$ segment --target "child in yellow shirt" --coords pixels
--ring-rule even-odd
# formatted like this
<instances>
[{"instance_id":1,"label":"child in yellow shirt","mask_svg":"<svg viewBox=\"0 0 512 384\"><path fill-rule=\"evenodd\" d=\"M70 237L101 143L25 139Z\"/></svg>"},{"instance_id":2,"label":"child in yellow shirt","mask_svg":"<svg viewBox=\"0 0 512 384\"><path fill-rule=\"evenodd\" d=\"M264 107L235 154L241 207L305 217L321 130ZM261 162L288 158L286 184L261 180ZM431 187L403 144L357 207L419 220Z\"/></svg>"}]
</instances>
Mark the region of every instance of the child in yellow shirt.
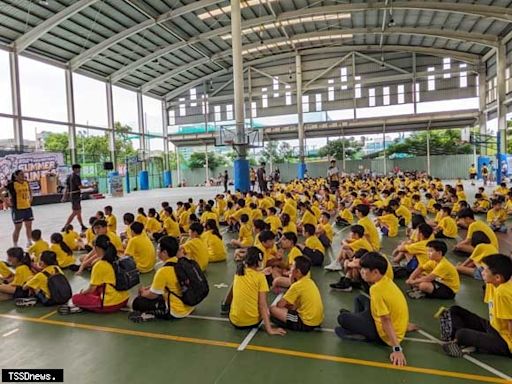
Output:
<instances>
[{"instance_id":1,"label":"child in yellow shirt","mask_svg":"<svg viewBox=\"0 0 512 384\"><path fill-rule=\"evenodd\" d=\"M316 233L323 246L326 248L330 247L332 243L334 235L333 229L330 223L330 214L327 212L322 212L319 223L317 226Z\"/></svg>"},{"instance_id":2,"label":"child in yellow shirt","mask_svg":"<svg viewBox=\"0 0 512 384\"><path fill-rule=\"evenodd\" d=\"M505 233L507 232L507 228L505 224L507 217L506 211L503 209L502 204L501 198L497 198L492 201L492 209L488 211L487 216L487 222L493 231L498 232Z\"/></svg>"},{"instance_id":3,"label":"child in yellow shirt","mask_svg":"<svg viewBox=\"0 0 512 384\"><path fill-rule=\"evenodd\" d=\"M345 227L351 225L353 221L353 215L351 211L347 208L347 204L345 202L341 201L339 204L339 212L337 217L336 218L336 226L339 227Z\"/></svg>"},{"instance_id":4,"label":"child in yellow shirt","mask_svg":"<svg viewBox=\"0 0 512 384\"><path fill-rule=\"evenodd\" d=\"M31 232L32 244L27 251L33 259L34 266L39 263L40 257L43 251L49 250L49 244L42 239L42 233L40 229L36 229Z\"/></svg>"}]
</instances>

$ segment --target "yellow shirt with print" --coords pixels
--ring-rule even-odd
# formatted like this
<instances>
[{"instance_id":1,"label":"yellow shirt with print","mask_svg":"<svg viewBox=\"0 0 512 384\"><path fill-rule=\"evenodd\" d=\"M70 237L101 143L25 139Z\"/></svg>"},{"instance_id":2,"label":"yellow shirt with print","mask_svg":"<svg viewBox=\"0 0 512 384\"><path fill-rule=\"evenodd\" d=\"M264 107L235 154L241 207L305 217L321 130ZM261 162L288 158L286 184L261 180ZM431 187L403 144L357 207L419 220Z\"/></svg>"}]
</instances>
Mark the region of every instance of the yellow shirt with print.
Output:
<instances>
[{"instance_id":1,"label":"yellow shirt with print","mask_svg":"<svg viewBox=\"0 0 512 384\"><path fill-rule=\"evenodd\" d=\"M270 230L275 234L278 232L281 227L281 222L279 218L275 215L269 215L265 220L265 224L266 222L269 226L270 224Z\"/></svg>"},{"instance_id":2,"label":"yellow shirt with print","mask_svg":"<svg viewBox=\"0 0 512 384\"><path fill-rule=\"evenodd\" d=\"M480 231L484 232L491 242L498 250L499 248L499 243L495 233L494 232L487 224L482 221L478 220L476 220L476 221L470 224L468 228L466 239L471 239L474 232Z\"/></svg>"},{"instance_id":3,"label":"yellow shirt with print","mask_svg":"<svg viewBox=\"0 0 512 384\"><path fill-rule=\"evenodd\" d=\"M512 321L512 280L509 281L497 287L491 284L486 284L486 289L484 302L488 304L489 313L489 317L491 325L500 335L504 339L508 346L510 351L512 352L512 333L509 327L509 322Z\"/></svg>"},{"instance_id":4,"label":"yellow shirt with print","mask_svg":"<svg viewBox=\"0 0 512 384\"><path fill-rule=\"evenodd\" d=\"M438 224L438 225L442 230L442 234L446 236L451 238L455 238L456 237L458 233L458 229L456 221L451 217L450 216L446 216L442 218L441 218Z\"/></svg>"},{"instance_id":5,"label":"yellow shirt with print","mask_svg":"<svg viewBox=\"0 0 512 384\"><path fill-rule=\"evenodd\" d=\"M209 262L216 262L225 261L227 258L227 251L223 240L216 235L210 230L209 230L202 233L201 237L206 243L208 250L208 256Z\"/></svg>"},{"instance_id":6,"label":"yellow shirt with print","mask_svg":"<svg viewBox=\"0 0 512 384\"><path fill-rule=\"evenodd\" d=\"M6 263L2 261L0 261L0 277L3 279L5 279L9 277L13 274L11 270L7 267Z\"/></svg>"},{"instance_id":7,"label":"yellow shirt with print","mask_svg":"<svg viewBox=\"0 0 512 384\"><path fill-rule=\"evenodd\" d=\"M481 243L476 246L473 251L470 257L474 264L478 267L482 266L482 259L488 256L499 253L495 246L491 244Z\"/></svg>"},{"instance_id":8,"label":"yellow shirt with print","mask_svg":"<svg viewBox=\"0 0 512 384\"><path fill-rule=\"evenodd\" d=\"M14 181L13 185L16 195L16 209L18 210L27 209L31 207L30 196L30 187L27 181L22 182Z\"/></svg>"},{"instance_id":9,"label":"yellow shirt with print","mask_svg":"<svg viewBox=\"0 0 512 384\"><path fill-rule=\"evenodd\" d=\"M152 284L150 288L151 292L158 295L163 295L168 306L170 300L170 307L169 309L172 316L178 318L183 318L189 315L194 309L193 307L185 305L179 298L172 294L169 295L169 291L179 296L183 294L173 266L169 265L169 266L164 265L164 266L158 269L153 278ZM167 260L166 262L178 263L177 257L174 257Z\"/></svg>"},{"instance_id":10,"label":"yellow shirt with print","mask_svg":"<svg viewBox=\"0 0 512 384\"><path fill-rule=\"evenodd\" d=\"M33 256L35 262L38 263L40 259L41 253L50 249L50 248L49 244L45 241L41 239L33 243L27 250L30 255Z\"/></svg>"},{"instance_id":11,"label":"yellow shirt with print","mask_svg":"<svg viewBox=\"0 0 512 384\"><path fill-rule=\"evenodd\" d=\"M507 214L505 210L501 209L497 211L494 209L492 209L487 212L487 218L486 216L487 222L488 224L499 223L504 223L507 219Z\"/></svg>"},{"instance_id":12,"label":"yellow shirt with print","mask_svg":"<svg viewBox=\"0 0 512 384\"><path fill-rule=\"evenodd\" d=\"M106 215L105 220L106 218L107 226L108 230L113 232L116 233L117 233L117 219L115 215L111 214L112 215Z\"/></svg>"},{"instance_id":13,"label":"yellow shirt with print","mask_svg":"<svg viewBox=\"0 0 512 384\"><path fill-rule=\"evenodd\" d=\"M260 322L259 305L259 295L262 291L265 293L269 291L268 283L264 274L251 268L246 268L243 276L235 275L233 283L233 299L231 305L229 316L230 321L235 325L241 327L255 325Z\"/></svg>"},{"instance_id":14,"label":"yellow shirt with print","mask_svg":"<svg viewBox=\"0 0 512 384\"><path fill-rule=\"evenodd\" d=\"M72 254L70 255L63 251L59 244L51 244L50 246L50 250L56 253L57 259L57 260L59 267L64 268L68 267L71 265L75 264L75 259Z\"/></svg>"},{"instance_id":15,"label":"yellow shirt with print","mask_svg":"<svg viewBox=\"0 0 512 384\"><path fill-rule=\"evenodd\" d=\"M63 273L61 269L57 266L47 266L40 272L36 274L29 280L27 282L24 287L29 288L35 291L36 293L41 291L47 299L51 299L51 294L48 287L48 278L44 272L45 272L51 275L58 273Z\"/></svg>"},{"instance_id":16,"label":"yellow shirt with print","mask_svg":"<svg viewBox=\"0 0 512 384\"><path fill-rule=\"evenodd\" d=\"M204 240L198 237L196 238L190 238L184 245L183 243L183 248L185 252L189 258L196 261L200 265L201 270L205 271L208 265L209 258L208 257L208 249L206 244Z\"/></svg>"},{"instance_id":17,"label":"yellow shirt with print","mask_svg":"<svg viewBox=\"0 0 512 384\"><path fill-rule=\"evenodd\" d=\"M379 251L380 249L380 238L377 229L374 224L368 216L361 218L358 222L358 224L364 227L365 232L364 232L367 237L368 235L369 241L375 251Z\"/></svg>"},{"instance_id":18,"label":"yellow shirt with print","mask_svg":"<svg viewBox=\"0 0 512 384\"><path fill-rule=\"evenodd\" d=\"M33 274L30 268L26 265L20 265L15 268L14 277L14 278L10 284L10 285L18 287L21 287L25 285L33 276Z\"/></svg>"},{"instance_id":19,"label":"yellow shirt with print","mask_svg":"<svg viewBox=\"0 0 512 384\"><path fill-rule=\"evenodd\" d=\"M90 285L104 287L104 297L103 306L111 306L118 305L128 300L129 296L129 291L118 291L115 289L116 279L113 267L110 263L104 260L99 260L93 265L90 280Z\"/></svg>"},{"instance_id":20,"label":"yellow shirt with print","mask_svg":"<svg viewBox=\"0 0 512 384\"><path fill-rule=\"evenodd\" d=\"M238 240L240 241L242 247L249 247L253 245L254 241L253 232L251 226L247 223L245 223L240 226L239 232L239 236Z\"/></svg>"},{"instance_id":21,"label":"yellow shirt with print","mask_svg":"<svg viewBox=\"0 0 512 384\"><path fill-rule=\"evenodd\" d=\"M170 217L166 217L163 223L163 227L167 235L173 237L178 238L180 237L180 233L179 224L174 220Z\"/></svg>"},{"instance_id":22,"label":"yellow shirt with print","mask_svg":"<svg viewBox=\"0 0 512 384\"><path fill-rule=\"evenodd\" d=\"M63 240L70 249L74 251L78 249L77 240L81 239L80 238L79 234L75 231L71 231L67 232L62 232L62 234Z\"/></svg>"},{"instance_id":23,"label":"yellow shirt with print","mask_svg":"<svg viewBox=\"0 0 512 384\"><path fill-rule=\"evenodd\" d=\"M400 342L404 339L409 320L409 313L406 300L402 292L394 282L385 275L381 279L370 287L370 306L371 314L374 320L377 331L380 337L386 344L391 345L391 341L383 329L381 316L389 316L398 341Z\"/></svg>"},{"instance_id":24,"label":"yellow shirt with print","mask_svg":"<svg viewBox=\"0 0 512 384\"><path fill-rule=\"evenodd\" d=\"M312 235L314 236L309 236L305 241L304 245L309 248L320 252L325 255L325 248L321 242L316 235Z\"/></svg>"},{"instance_id":25,"label":"yellow shirt with print","mask_svg":"<svg viewBox=\"0 0 512 384\"><path fill-rule=\"evenodd\" d=\"M422 269L429 274L432 274L436 276L436 281L440 282L448 287L456 294L460 289L460 281L459 274L454 265L447 259L444 256L438 263L434 260L430 260L423 265Z\"/></svg>"},{"instance_id":26,"label":"yellow shirt with print","mask_svg":"<svg viewBox=\"0 0 512 384\"><path fill-rule=\"evenodd\" d=\"M381 216L377 218L379 222L380 222L385 225L386 225L389 231L388 233L388 237L395 237L399 234L398 233L399 222L398 217L391 213L390 214L386 214Z\"/></svg>"},{"instance_id":27,"label":"yellow shirt with print","mask_svg":"<svg viewBox=\"0 0 512 384\"><path fill-rule=\"evenodd\" d=\"M287 302L296 306L298 314L304 324L314 327L320 326L324 319L324 309L322 299L318 288L312 279L307 276L303 276L302 278L292 284L283 297Z\"/></svg>"},{"instance_id":28,"label":"yellow shirt with print","mask_svg":"<svg viewBox=\"0 0 512 384\"><path fill-rule=\"evenodd\" d=\"M125 255L133 257L136 263L137 269L142 273L146 273L152 271L156 262L156 253L154 245L146 234L143 233L139 235L136 235L129 240L125 251Z\"/></svg>"}]
</instances>

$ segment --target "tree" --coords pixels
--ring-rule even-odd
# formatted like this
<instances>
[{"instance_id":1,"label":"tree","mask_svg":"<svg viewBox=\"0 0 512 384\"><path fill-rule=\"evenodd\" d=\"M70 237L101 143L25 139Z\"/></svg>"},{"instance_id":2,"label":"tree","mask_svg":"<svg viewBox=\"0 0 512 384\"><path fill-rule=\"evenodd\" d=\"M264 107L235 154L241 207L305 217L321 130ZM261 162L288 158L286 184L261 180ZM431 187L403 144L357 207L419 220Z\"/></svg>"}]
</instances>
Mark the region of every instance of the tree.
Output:
<instances>
[{"instance_id":1,"label":"tree","mask_svg":"<svg viewBox=\"0 0 512 384\"><path fill-rule=\"evenodd\" d=\"M468 143L464 144L461 142L459 130L437 130L435 131L430 131L430 154L435 155L472 154L472 146ZM427 152L427 131L415 133L400 142L396 141L387 148L386 152L388 155L395 154L409 154L417 156L425 156Z\"/></svg>"},{"instance_id":2,"label":"tree","mask_svg":"<svg viewBox=\"0 0 512 384\"><path fill-rule=\"evenodd\" d=\"M319 154L322 158L328 156L333 157L338 160L343 160L343 144L345 148L345 159L355 159L359 155L361 150L363 146L363 143L358 141L351 137L352 138L346 139L347 138L330 141L323 147L319 149Z\"/></svg>"},{"instance_id":3,"label":"tree","mask_svg":"<svg viewBox=\"0 0 512 384\"><path fill-rule=\"evenodd\" d=\"M195 152L191 154L191 155L188 161L188 168L193 169L204 168L206 164L206 157L204 152ZM219 167L227 165L226 157L220 155L213 152L208 152L208 167L210 170L214 170Z\"/></svg>"},{"instance_id":4,"label":"tree","mask_svg":"<svg viewBox=\"0 0 512 384\"><path fill-rule=\"evenodd\" d=\"M283 163L290 160L294 157L293 150L289 143L285 142L268 141L263 149L260 153L260 160L269 163L275 163L273 164Z\"/></svg>"}]
</instances>

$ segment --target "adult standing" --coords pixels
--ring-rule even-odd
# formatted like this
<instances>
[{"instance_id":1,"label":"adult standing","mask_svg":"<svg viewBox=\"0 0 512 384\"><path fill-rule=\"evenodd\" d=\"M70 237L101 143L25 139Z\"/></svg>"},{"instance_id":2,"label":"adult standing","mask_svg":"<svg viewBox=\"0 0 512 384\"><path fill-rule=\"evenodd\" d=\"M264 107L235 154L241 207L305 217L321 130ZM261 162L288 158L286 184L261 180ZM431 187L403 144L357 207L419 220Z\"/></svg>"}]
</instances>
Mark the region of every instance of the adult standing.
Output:
<instances>
[{"instance_id":1,"label":"adult standing","mask_svg":"<svg viewBox=\"0 0 512 384\"><path fill-rule=\"evenodd\" d=\"M224 171L223 179L224 189L224 193L227 193L228 191L228 187L229 175L227 170Z\"/></svg>"},{"instance_id":2,"label":"adult standing","mask_svg":"<svg viewBox=\"0 0 512 384\"><path fill-rule=\"evenodd\" d=\"M64 227L64 228L74 220L75 216L81 226L82 232L88 229L83 223L81 209L81 191L84 187L82 183L80 175L81 167L79 164L73 164L72 167L72 172L67 178L62 200L64 202L69 198L71 202L72 212L68 218Z\"/></svg>"},{"instance_id":3,"label":"adult standing","mask_svg":"<svg viewBox=\"0 0 512 384\"><path fill-rule=\"evenodd\" d=\"M328 169L327 175L331 190L332 193L336 193L338 189L339 185L339 171L336 164L336 160L331 160L330 165Z\"/></svg>"},{"instance_id":4,"label":"adult standing","mask_svg":"<svg viewBox=\"0 0 512 384\"><path fill-rule=\"evenodd\" d=\"M496 169L493 160L490 160L488 168L489 170L489 185L491 185L495 182L496 178Z\"/></svg>"},{"instance_id":5,"label":"adult standing","mask_svg":"<svg viewBox=\"0 0 512 384\"><path fill-rule=\"evenodd\" d=\"M255 169L251 167L250 170L250 179L251 191L255 191L255 186L257 178L256 173L254 170Z\"/></svg>"},{"instance_id":6,"label":"adult standing","mask_svg":"<svg viewBox=\"0 0 512 384\"><path fill-rule=\"evenodd\" d=\"M25 225L27 240L27 246L31 245L32 222L34 219L31 205L32 203L32 195L29 184L22 170L17 170L12 174L11 181L7 182L7 186L0 188L0 198L5 205L11 207L12 214L12 218L14 225L14 229L12 235L13 246L18 247L19 236L24 223ZM9 198L5 199L3 195L6 190L8 192Z\"/></svg>"},{"instance_id":7,"label":"adult standing","mask_svg":"<svg viewBox=\"0 0 512 384\"><path fill-rule=\"evenodd\" d=\"M265 169L266 163L262 162L256 173L257 174L257 178L261 194L262 193L264 193L268 191L267 184L266 173Z\"/></svg>"},{"instance_id":8,"label":"adult standing","mask_svg":"<svg viewBox=\"0 0 512 384\"><path fill-rule=\"evenodd\" d=\"M506 182L506 179L508 175L508 167L507 162L503 160L501 166L501 170L502 182Z\"/></svg>"}]
</instances>

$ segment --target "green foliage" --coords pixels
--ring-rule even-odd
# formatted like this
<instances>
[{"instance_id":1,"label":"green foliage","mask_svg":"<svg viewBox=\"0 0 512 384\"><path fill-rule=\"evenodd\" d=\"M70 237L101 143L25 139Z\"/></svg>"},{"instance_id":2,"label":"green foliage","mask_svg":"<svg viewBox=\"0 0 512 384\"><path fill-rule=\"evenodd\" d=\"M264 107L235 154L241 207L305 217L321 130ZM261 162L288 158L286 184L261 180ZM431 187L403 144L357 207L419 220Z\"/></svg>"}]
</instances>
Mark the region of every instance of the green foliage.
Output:
<instances>
[{"instance_id":1,"label":"green foliage","mask_svg":"<svg viewBox=\"0 0 512 384\"><path fill-rule=\"evenodd\" d=\"M191 154L191 155L188 161L188 167L191 169L205 168L206 161L206 157L204 152L195 152ZM225 157L216 153L212 152L208 152L208 168L211 170L227 165L227 161Z\"/></svg>"},{"instance_id":2,"label":"green foliage","mask_svg":"<svg viewBox=\"0 0 512 384\"><path fill-rule=\"evenodd\" d=\"M320 148L319 152L319 156L324 157L328 156L333 157L338 160L343 160L343 143L345 146L345 159L357 159L360 153L364 143L357 141L354 138L344 139L339 139L328 142L324 147Z\"/></svg>"},{"instance_id":3,"label":"green foliage","mask_svg":"<svg viewBox=\"0 0 512 384\"><path fill-rule=\"evenodd\" d=\"M472 153L472 146L468 143L464 144L461 142L459 130L438 130L434 131L430 131L430 153L433 155L443 155L468 154ZM397 140L387 148L386 153L390 155L397 153L403 153L418 156L425 156L427 152L427 131L415 133L400 142Z\"/></svg>"},{"instance_id":4,"label":"green foliage","mask_svg":"<svg viewBox=\"0 0 512 384\"><path fill-rule=\"evenodd\" d=\"M293 148L286 142L268 141L263 149L260 153L260 161L263 161L267 163L272 163L276 164L288 162L295 157L293 152Z\"/></svg>"}]
</instances>

